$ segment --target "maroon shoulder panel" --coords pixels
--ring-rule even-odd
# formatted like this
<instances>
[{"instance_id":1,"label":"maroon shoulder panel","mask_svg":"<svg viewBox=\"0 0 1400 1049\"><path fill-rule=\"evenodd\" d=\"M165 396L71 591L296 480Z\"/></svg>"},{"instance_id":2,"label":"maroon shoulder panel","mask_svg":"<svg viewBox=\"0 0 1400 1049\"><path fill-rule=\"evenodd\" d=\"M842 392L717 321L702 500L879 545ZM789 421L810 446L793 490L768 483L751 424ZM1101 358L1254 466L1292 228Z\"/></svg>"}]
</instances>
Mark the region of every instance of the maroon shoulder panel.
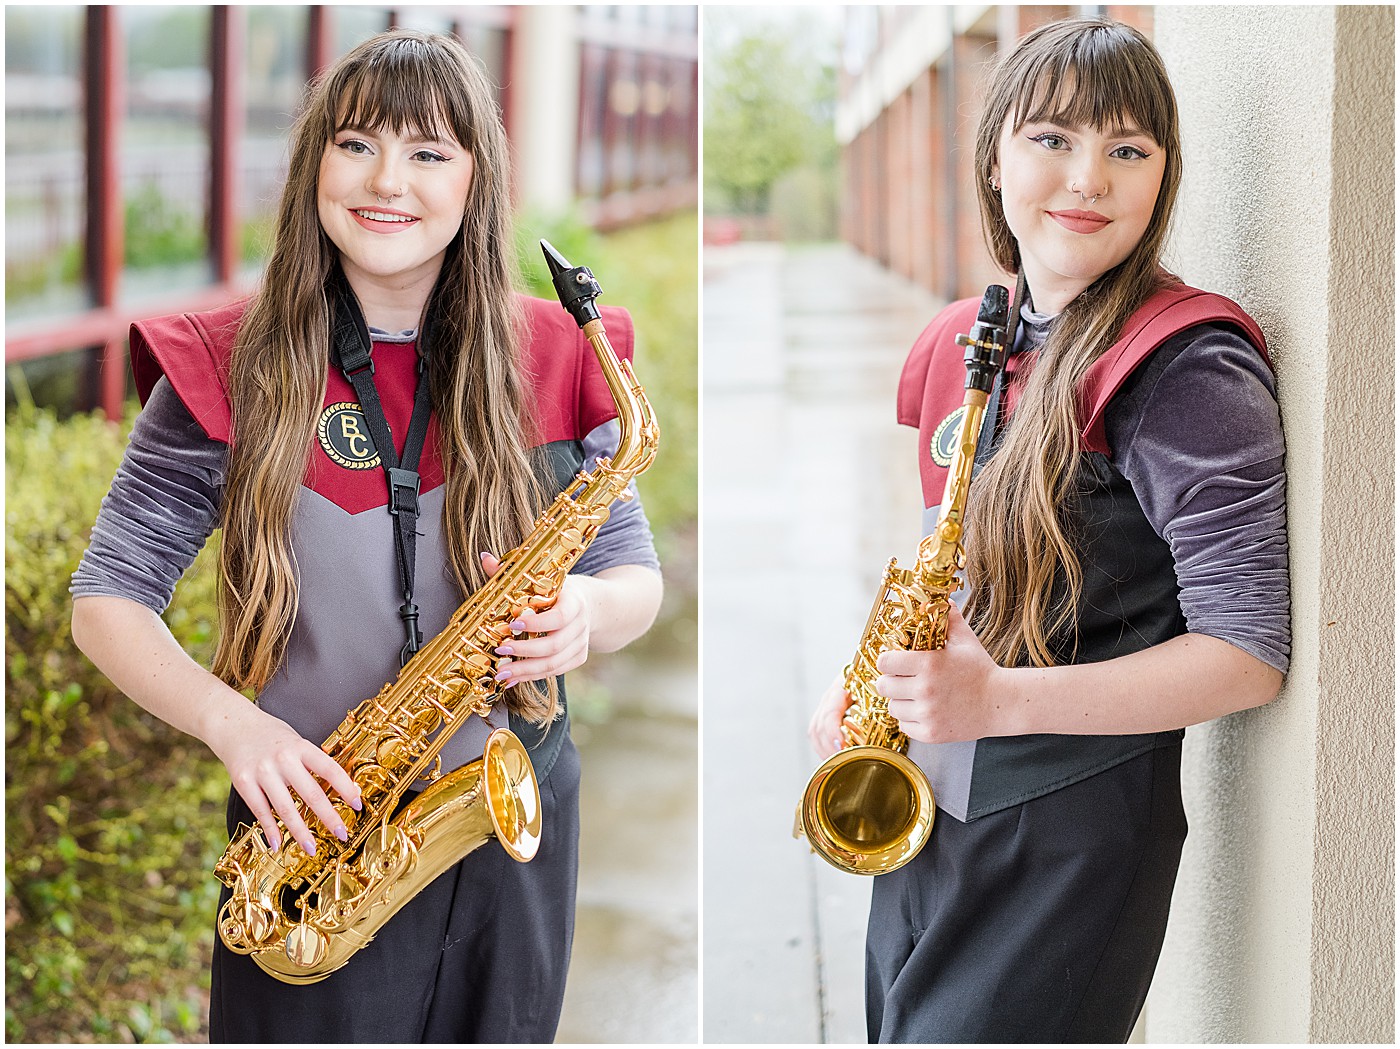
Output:
<instances>
[{"instance_id":1,"label":"maroon shoulder panel","mask_svg":"<svg viewBox=\"0 0 1400 1049\"><path fill-rule=\"evenodd\" d=\"M1114 394L1157 347L1179 332L1203 323L1224 323L1237 328L1268 362L1263 333L1243 309L1227 298L1180 284L1156 292L1130 317L1119 340L1090 367L1080 387L1081 449L1110 454L1104 428L1104 413ZM899 423L919 428L920 472L926 507L934 505L941 499L949 463L946 437L955 431L961 407L966 374L961 351L953 339L960 332L967 332L976 319L979 299L964 299L951 304L939 313L917 340L905 364L898 389L897 408ZM1014 380L1032 369L1037 354L1027 353L1009 358L1005 383L1007 412L1014 411L1016 396L1022 385Z\"/></svg>"},{"instance_id":2,"label":"maroon shoulder panel","mask_svg":"<svg viewBox=\"0 0 1400 1049\"><path fill-rule=\"evenodd\" d=\"M962 349L953 341L957 333L970 331L980 304L979 297L957 301L944 308L920 335L907 360L899 381L897 414L900 423L917 427L919 431L919 466L926 507L936 505L941 499L950 462L940 451L940 439L949 432L955 433L961 408L966 375Z\"/></svg>"},{"instance_id":3,"label":"maroon shoulder panel","mask_svg":"<svg viewBox=\"0 0 1400 1049\"><path fill-rule=\"evenodd\" d=\"M1182 285L1178 285L1155 292L1130 318L1120 339L1089 368L1079 390L1083 448L1111 455L1105 434L1104 413L1113 396L1133 372L1152 352L1176 334L1203 323L1222 323L1235 327L1271 367L1265 339L1257 324L1237 303L1223 296Z\"/></svg>"},{"instance_id":4,"label":"maroon shoulder panel","mask_svg":"<svg viewBox=\"0 0 1400 1049\"><path fill-rule=\"evenodd\" d=\"M248 303L245 299L206 313L173 315L136 322L130 329L130 350L133 372L140 400L144 404L160 377L165 375L193 417L211 438L227 443L230 439L231 417L227 395L228 366L237 330Z\"/></svg>"},{"instance_id":5,"label":"maroon shoulder panel","mask_svg":"<svg viewBox=\"0 0 1400 1049\"><path fill-rule=\"evenodd\" d=\"M969 331L971 323L975 322L980 299L969 298L951 303L938 313L920 335L911 349L902 370L898 385L897 400L897 419L901 425L920 426L926 391L929 387L937 361L937 383L942 386L947 376L943 373L947 367L947 355L935 352L960 331ZM959 386L964 381L961 373L958 377ZM962 358L958 356L958 366L962 366Z\"/></svg>"}]
</instances>

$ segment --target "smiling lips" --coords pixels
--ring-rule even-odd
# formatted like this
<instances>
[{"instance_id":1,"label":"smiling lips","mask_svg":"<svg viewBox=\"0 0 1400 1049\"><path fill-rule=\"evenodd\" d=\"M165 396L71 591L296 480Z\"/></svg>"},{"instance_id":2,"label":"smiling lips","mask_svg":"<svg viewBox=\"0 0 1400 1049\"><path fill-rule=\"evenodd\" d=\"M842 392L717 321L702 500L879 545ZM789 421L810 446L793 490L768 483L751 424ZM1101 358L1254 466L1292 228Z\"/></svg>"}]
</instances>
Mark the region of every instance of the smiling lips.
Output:
<instances>
[{"instance_id":1,"label":"smiling lips","mask_svg":"<svg viewBox=\"0 0 1400 1049\"><path fill-rule=\"evenodd\" d=\"M1106 217L1096 212L1074 209L1068 210L1047 212L1048 215L1065 228L1080 234L1089 234L1097 232L1105 228L1112 221Z\"/></svg>"},{"instance_id":2,"label":"smiling lips","mask_svg":"<svg viewBox=\"0 0 1400 1049\"><path fill-rule=\"evenodd\" d=\"M417 217L393 209L375 208L350 209L350 213L361 226L375 232L391 233L408 229L419 221Z\"/></svg>"}]
</instances>

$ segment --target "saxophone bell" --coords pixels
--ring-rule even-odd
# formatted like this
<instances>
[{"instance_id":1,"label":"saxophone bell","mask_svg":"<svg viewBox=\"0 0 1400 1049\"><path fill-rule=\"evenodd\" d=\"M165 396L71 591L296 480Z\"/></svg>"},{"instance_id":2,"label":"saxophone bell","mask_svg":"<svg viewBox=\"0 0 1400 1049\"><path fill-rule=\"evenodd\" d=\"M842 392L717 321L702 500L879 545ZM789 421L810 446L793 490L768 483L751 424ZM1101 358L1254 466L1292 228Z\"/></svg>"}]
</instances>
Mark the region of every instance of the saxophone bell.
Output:
<instances>
[{"instance_id":1,"label":"saxophone bell","mask_svg":"<svg viewBox=\"0 0 1400 1049\"><path fill-rule=\"evenodd\" d=\"M803 796L796 831L805 836L814 851L829 863L847 873L874 875L897 869L913 858L922 848L932 828L935 810L931 787L921 769L903 753L874 745L846 747L826 760L812 775Z\"/></svg>"}]
</instances>

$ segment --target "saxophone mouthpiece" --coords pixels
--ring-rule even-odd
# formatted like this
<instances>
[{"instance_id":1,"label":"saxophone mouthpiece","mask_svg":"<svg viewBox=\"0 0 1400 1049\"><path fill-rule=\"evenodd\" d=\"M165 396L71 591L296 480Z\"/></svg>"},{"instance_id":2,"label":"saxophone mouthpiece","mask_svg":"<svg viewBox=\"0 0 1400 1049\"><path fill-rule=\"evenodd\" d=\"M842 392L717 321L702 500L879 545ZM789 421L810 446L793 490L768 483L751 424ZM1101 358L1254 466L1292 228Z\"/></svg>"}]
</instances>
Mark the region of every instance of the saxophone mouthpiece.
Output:
<instances>
[{"instance_id":1,"label":"saxophone mouthpiece","mask_svg":"<svg viewBox=\"0 0 1400 1049\"><path fill-rule=\"evenodd\" d=\"M547 241L541 239L540 244L546 260L556 292L562 305L574 318L581 328L591 321L601 320L601 316L593 300L603 291L588 267L574 267Z\"/></svg>"},{"instance_id":2,"label":"saxophone mouthpiece","mask_svg":"<svg viewBox=\"0 0 1400 1049\"><path fill-rule=\"evenodd\" d=\"M998 283L987 287L979 307L977 324L1005 329L1007 324L1007 316L1009 308L1009 297L1007 289Z\"/></svg>"},{"instance_id":3,"label":"saxophone mouthpiece","mask_svg":"<svg viewBox=\"0 0 1400 1049\"><path fill-rule=\"evenodd\" d=\"M967 368L966 388L990 392L996 373L1000 370L1005 359L1007 332L1010 327L1008 291L1001 284L988 285L981 302L976 322L970 335L958 335L956 341L965 348L964 362Z\"/></svg>"}]
</instances>

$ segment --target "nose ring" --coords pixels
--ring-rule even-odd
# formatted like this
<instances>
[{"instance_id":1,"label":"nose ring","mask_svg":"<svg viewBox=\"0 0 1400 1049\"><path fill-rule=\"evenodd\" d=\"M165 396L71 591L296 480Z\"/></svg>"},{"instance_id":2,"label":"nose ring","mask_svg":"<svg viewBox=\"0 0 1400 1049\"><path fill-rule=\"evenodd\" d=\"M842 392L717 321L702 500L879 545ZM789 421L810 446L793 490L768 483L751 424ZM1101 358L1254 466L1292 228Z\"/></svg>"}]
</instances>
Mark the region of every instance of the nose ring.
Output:
<instances>
[{"instance_id":1,"label":"nose ring","mask_svg":"<svg viewBox=\"0 0 1400 1049\"><path fill-rule=\"evenodd\" d=\"M1080 197L1082 203L1092 206L1100 197L1108 195L1106 189L1093 195L1086 199L1083 191L1078 189L1077 183L1071 186L1071 192L1077 193Z\"/></svg>"},{"instance_id":2,"label":"nose ring","mask_svg":"<svg viewBox=\"0 0 1400 1049\"><path fill-rule=\"evenodd\" d=\"M385 205L389 202L403 195L405 191L403 187L401 187L397 192L393 193L387 198L380 194L376 190L375 195L377 200L381 205Z\"/></svg>"}]
</instances>

